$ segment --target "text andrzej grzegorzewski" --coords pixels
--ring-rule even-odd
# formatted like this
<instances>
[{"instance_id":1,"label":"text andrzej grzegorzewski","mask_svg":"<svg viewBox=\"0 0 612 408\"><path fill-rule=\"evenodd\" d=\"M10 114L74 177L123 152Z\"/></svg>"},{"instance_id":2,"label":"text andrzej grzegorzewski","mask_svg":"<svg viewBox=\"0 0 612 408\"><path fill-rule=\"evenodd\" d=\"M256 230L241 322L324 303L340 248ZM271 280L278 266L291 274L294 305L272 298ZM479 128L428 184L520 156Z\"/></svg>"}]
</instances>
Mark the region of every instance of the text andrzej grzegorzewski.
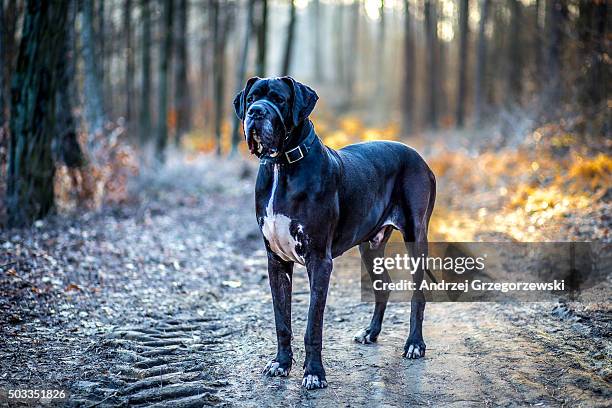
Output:
<instances>
[{"instance_id":1,"label":"text andrzej grzegorzewski","mask_svg":"<svg viewBox=\"0 0 612 408\"><path fill-rule=\"evenodd\" d=\"M375 301L382 293L392 301L410 301L414 292L421 292L427 301L548 301L557 300L561 297L570 297L574 300L585 292L597 296L610 294L610 287L589 291L592 287L607 285L605 277L611 272L598 268L598 257L591 243L564 243L430 243L428 255L420 254L411 255L403 244L388 244L384 256L374 257L369 265L362 263L362 301ZM602 265L611 265L605 261Z\"/></svg>"}]
</instances>

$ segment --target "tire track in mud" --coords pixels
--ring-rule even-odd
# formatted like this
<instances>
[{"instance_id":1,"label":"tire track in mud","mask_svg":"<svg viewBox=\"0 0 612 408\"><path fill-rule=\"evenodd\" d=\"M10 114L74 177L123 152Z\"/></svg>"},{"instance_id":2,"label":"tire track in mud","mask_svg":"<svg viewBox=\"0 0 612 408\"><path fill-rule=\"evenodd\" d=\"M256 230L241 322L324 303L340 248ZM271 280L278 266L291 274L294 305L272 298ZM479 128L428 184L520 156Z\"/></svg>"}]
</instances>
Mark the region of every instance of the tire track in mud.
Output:
<instances>
[{"instance_id":1,"label":"tire track in mud","mask_svg":"<svg viewBox=\"0 0 612 408\"><path fill-rule=\"evenodd\" d=\"M139 325L118 327L102 341L101 346L108 349L106 355L111 363L105 375L91 381L78 381L74 386L70 406L87 406L108 407L112 406L183 407L193 407L225 405L224 389L230 384L227 380L220 380L223 369L215 359L215 354L232 352L224 339L231 336L233 332L218 316L192 317L150 319Z\"/></svg>"}]
</instances>

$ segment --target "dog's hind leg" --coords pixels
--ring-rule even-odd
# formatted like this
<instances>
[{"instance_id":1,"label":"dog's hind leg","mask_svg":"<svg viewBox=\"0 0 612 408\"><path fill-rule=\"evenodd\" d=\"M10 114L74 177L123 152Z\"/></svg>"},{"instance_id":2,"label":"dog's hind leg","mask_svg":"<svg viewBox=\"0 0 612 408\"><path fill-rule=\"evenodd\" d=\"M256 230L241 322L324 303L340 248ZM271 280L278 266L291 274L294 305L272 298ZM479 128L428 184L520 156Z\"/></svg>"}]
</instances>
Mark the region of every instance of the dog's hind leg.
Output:
<instances>
[{"instance_id":1,"label":"dog's hind leg","mask_svg":"<svg viewBox=\"0 0 612 408\"><path fill-rule=\"evenodd\" d=\"M381 330L382 323L390 292L384 288L384 290L374 290L375 300L374 312L369 326L363 329L355 335L354 340L359 343L366 344L376 342ZM383 272L379 274L374 273L374 259L384 257L384 252L386 240L375 248L372 248L370 243L362 243L359 247L362 261L366 269L373 284L376 279L386 283L392 282L387 269L383 267Z\"/></svg>"},{"instance_id":2,"label":"dog's hind leg","mask_svg":"<svg viewBox=\"0 0 612 408\"><path fill-rule=\"evenodd\" d=\"M417 289L413 293L411 301L410 324L410 329L408 338L405 343L403 355L408 358L419 358L425 356L426 345L424 342L422 332L422 325L424 317L425 300L423 291L419 289L424 276L424 269L419 267L413 275L413 281ZM411 256L416 257L422 257L426 258L428 255L427 246L427 242L410 242L406 241L407 246L410 250Z\"/></svg>"},{"instance_id":3,"label":"dog's hind leg","mask_svg":"<svg viewBox=\"0 0 612 408\"><path fill-rule=\"evenodd\" d=\"M268 269L269 279L272 295L277 338L277 354L275 358L267 364L263 371L264 374L270 376L288 376L292 365L292 354L291 341L292 337L291 324L291 298L292 284L293 262L286 262L281 260L273 252L268 252Z\"/></svg>"},{"instance_id":4,"label":"dog's hind leg","mask_svg":"<svg viewBox=\"0 0 612 408\"><path fill-rule=\"evenodd\" d=\"M412 256L427 259L428 255L428 240L427 236L429 221L435 201L435 178L429 170L424 181L422 177L416 180L406 180L406 217L409 221L407 228L403 235L406 246ZM410 330L404 348L404 356L408 358L417 358L424 357L426 348L422 333L422 325L424 316L425 302L424 294L420 287L424 277L425 268L421 265L412 276L416 289L413 293L411 301Z\"/></svg>"}]
</instances>

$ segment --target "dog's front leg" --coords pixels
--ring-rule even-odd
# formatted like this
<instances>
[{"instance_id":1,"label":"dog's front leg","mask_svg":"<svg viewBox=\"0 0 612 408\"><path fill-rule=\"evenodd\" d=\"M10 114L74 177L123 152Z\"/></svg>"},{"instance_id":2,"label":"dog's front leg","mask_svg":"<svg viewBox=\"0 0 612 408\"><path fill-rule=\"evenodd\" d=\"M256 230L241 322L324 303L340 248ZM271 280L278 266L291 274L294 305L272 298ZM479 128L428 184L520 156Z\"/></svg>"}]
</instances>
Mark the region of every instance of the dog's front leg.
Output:
<instances>
[{"instance_id":1,"label":"dog's front leg","mask_svg":"<svg viewBox=\"0 0 612 408\"><path fill-rule=\"evenodd\" d=\"M321 357L322 345L322 340L323 318L332 267L332 262L331 257L311 257L306 264L308 274L310 282L310 302L308 316L308 321L304 339L306 355L304 366L304 375L302 384L306 389L322 388L326 387L327 383Z\"/></svg>"},{"instance_id":2,"label":"dog's front leg","mask_svg":"<svg viewBox=\"0 0 612 408\"><path fill-rule=\"evenodd\" d=\"M291 341L292 337L291 324L291 298L292 284L293 262L286 262L280 259L272 252L268 252L268 271L269 279L272 295L277 338L277 354L275 358L267 364L264 370L264 374L271 376L288 376L292 365L292 356Z\"/></svg>"}]
</instances>

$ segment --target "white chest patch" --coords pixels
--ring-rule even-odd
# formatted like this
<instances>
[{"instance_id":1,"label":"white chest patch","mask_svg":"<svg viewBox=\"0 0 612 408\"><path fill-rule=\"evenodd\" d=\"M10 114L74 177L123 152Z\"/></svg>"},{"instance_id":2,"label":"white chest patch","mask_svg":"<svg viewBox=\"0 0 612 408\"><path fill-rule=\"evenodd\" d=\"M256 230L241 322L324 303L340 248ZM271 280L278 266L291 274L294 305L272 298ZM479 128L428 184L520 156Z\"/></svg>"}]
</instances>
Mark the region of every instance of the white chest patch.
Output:
<instances>
[{"instance_id":1,"label":"white chest patch","mask_svg":"<svg viewBox=\"0 0 612 408\"><path fill-rule=\"evenodd\" d=\"M274 175L272 191L266 209L266 213L263 220L262 232L269 244L272 251L278 255L282 259L286 261L292 261L304 265L304 258L296 253L296 248L300 243L290 231L292 220L285 215L274 212L274 201L279 178L279 164L274 164ZM297 229L301 230L302 226L298 224Z\"/></svg>"}]
</instances>

